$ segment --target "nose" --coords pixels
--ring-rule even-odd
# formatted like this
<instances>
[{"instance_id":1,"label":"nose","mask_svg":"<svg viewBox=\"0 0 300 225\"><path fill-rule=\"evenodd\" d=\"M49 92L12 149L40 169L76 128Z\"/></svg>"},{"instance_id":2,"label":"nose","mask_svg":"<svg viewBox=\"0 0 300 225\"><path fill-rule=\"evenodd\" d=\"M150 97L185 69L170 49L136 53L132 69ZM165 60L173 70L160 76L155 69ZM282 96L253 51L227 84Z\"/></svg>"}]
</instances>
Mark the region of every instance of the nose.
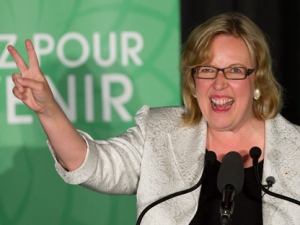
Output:
<instances>
[{"instance_id":1,"label":"nose","mask_svg":"<svg viewBox=\"0 0 300 225\"><path fill-rule=\"evenodd\" d=\"M227 87L228 83L224 73L224 71L220 70L219 70L215 79L214 78L214 82L213 85L216 90L221 90Z\"/></svg>"}]
</instances>

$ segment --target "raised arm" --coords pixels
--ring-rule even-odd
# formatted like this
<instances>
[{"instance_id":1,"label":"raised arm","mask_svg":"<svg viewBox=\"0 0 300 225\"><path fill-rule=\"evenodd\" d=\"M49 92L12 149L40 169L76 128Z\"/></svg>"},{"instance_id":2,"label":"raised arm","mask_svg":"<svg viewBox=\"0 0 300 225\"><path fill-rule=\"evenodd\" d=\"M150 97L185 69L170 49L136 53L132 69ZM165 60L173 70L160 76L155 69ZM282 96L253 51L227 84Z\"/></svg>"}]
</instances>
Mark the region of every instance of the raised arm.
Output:
<instances>
[{"instance_id":1,"label":"raised arm","mask_svg":"<svg viewBox=\"0 0 300 225\"><path fill-rule=\"evenodd\" d=\"M12 79L15 85L13 92L18 99L22 100L25 105L35 112L56 154L57 159L65 169L71 171L79 167L83 163L86 153L86 143L73 126L64 113L54 98L48 83L39 66L38 60L32 43L29 39L25 41L29 64L28 66L14 47L10 45L7 48L14 60L21 74L15 73L12 75Z\"/></svg>"}]
</instances>

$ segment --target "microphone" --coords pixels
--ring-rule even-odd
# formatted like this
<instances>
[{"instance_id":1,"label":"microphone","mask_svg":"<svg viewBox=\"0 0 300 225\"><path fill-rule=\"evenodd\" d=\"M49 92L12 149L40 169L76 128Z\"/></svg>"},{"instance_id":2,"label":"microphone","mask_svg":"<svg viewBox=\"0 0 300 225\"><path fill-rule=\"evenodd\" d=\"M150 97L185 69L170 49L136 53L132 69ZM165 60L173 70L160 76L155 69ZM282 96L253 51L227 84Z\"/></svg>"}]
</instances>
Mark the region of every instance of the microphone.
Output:
<instances>
[{"instance_id":1,"label":"microphone","mask_svg":"<svg viewBox=\"0 0 300 225\"><path fill-rule=\"evenodd\" d=\"M258 160L261 155L261 150L260 148L255 146L251 148L249 153L253 163L253 169L255 174L256 180L261 190L270 195L296 204L299 205L300 205L300 201L297 200L289 197L272 192L264 186L271 187L275 182L275 178L273 177L267 177L266 182L267 180L267 185L262 185L259 175L258 170Z\"/></svg>"},{"instance_id":2,"label":"microphone","mask_svg":"<svg viewBox=\"0 0 300 225\"><path fill-rule=\"evenodd\" d=\"M218 175L217 180L217 184L218 190L223 194L222 198L220 210L221 217L220 220L222 225L230 224L231 217L234 208L234 204L233 200L235 196L242 190L244 179L244 167L242 158L240 154L234 151L233 151L226 154L223 159Z\"/></svg>"},{"instance_id":3,"label":"microphone","mask_svg":"<svg viewBox=\"0 0 300 225\"><path fill-rule=\"evenodd\" d=\"M185 190L179 191L166 196L152 203L145 208L138 217L136 225L140 225L141 221L144 216L150 209L159 204L165 201L180 195L182 195L192 191L198 188L203 182L205 178L206 178L210 168L216 160L216 155L215 153L211 151L207 151L205 155L205 163L202 175L197 183L193 186L192 187Z\"/></svg>"}]
</instances>

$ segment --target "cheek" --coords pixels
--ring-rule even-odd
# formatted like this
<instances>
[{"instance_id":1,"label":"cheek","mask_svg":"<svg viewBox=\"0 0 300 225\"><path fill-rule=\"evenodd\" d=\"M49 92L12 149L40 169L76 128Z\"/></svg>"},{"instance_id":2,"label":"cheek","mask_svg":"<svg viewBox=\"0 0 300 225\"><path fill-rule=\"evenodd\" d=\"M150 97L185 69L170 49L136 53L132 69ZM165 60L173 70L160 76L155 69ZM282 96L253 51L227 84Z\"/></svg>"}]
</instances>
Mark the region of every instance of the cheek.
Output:
<instances>
[{"instance_id":1,"label":"cheek","mask_svg":"<svg viewBox=\"0 0 300 225\"><path fill-rule=\"evenodd\" d=\"M231 86L232 90L234 93L236 100L241 99L245 102L251 102L251 99L253 99L254 88L254 84L245 82L245 83L238 85L233 85Z\"/></svg>"},{"instance_id":2,"label":"cheek","mask_svg":"<svg viewBox=\"0 0 300 225\"><path fill-rule=\"evenodd\" d=\"M209 91L211 86L211 82L207 82L207 80L200 80L195 82L195 86L198 104L202 113L205 113L207 107L210 107L210 102L208 96Z\"/></svg>"},{"instance_id":3,"label":"cheek","mask_svg":"<svg viewBox=\"0 0 300 225\"><path fill-rule=\"evenodd\" d=\"M197 94L197 96L201 96L200 95L202 96L206 94L211 86L211 82L210 82L207 80L205 80L197 79L195 83L195 90Z\"/></svg>"}]
</instances>

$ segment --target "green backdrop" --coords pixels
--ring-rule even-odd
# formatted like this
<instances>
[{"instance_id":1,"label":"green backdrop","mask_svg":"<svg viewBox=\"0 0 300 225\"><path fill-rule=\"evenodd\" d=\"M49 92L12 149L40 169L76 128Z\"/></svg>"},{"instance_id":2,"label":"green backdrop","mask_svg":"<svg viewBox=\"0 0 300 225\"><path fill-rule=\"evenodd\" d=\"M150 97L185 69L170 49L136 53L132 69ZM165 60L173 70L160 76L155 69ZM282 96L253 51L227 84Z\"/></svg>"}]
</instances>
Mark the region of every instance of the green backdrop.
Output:
<instances>
[{"instance_id":1,"label":"green backdrop","mask_svg":"<svg viewBox=\"0 0 300 225\"><path fill-rule=\"evenodd\" d=\"M67 225L112 224L134 224L136 217L135 196L107 196L76 186L65 184L55 171L53 159L46 146L46 137L34 114L13 96L12 91L11 73L18 71L6 49L7 44L12 44L17 47L22 56L26 57L24 45L25 39L32 39L37 51L42 69L49 81L56 98L76 128L86 131L96 139L105 139L119 134L134 125L133 116L142 105L148 105L152 107L181 104L178 64L180 52L179 27L179 2L173 0L153 1L129 0L0 0L0 123L1 129L0 144L0 225L27 225L62 224Z\"/></svg>"}]
</instances>

